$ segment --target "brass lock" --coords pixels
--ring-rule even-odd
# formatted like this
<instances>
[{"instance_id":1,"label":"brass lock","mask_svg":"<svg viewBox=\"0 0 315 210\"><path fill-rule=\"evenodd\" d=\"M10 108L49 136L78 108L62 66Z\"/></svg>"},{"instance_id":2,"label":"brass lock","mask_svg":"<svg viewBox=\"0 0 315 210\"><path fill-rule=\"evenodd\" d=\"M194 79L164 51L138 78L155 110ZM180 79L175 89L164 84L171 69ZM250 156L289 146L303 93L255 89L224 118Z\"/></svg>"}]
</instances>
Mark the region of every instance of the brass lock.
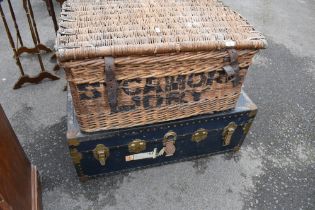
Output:
<instances>
[{"instance_id":1,"label":"brass lock","mask_svg":"<svg viewBox=\"0 0 315 210\"><path fill-rule=\"evenodd\" d=\"M236 123L234 122L229 123L224 129L223 134L223 146L225 146L230 145L232 137L237 127Z\"/></svg>"},{"instance_id":2,"label":"brass lock","mask_svg":"<svg viewBox=\"0 0 315 210\"><path fill-rule=\"evenodd\" d=\"M98 144L93 151L94 158L97 159L102 166L105 166L106 162L106 160L109 156L110 152L109 154L109 148L105 146L102 144Z\"/></svg>"},{"instance_id":3,"label":"brass lock","mask_svg":"<svg viewBox=\"0 0 315 210\"><path fill-rule=\"evenodd\" d=\"M208 131L205 129L201 128L196 131L195 132L192 136L192 141L196 142L197 143L198 143L206 139L208 135Z\"/></svg>"},{"instance_id":4,"label":"brass lock","mask_svg":"<svg viewBox=\"0 0 315 210\"><path fill-rule=\"evenodd\" d=\"M175 144L177 138L177 134L173 131L170 131L166 133L163 140L163 144L165 147L164 151L165 149L166 156L171 156L175 153L176 149Z\"/></svg>"},{"instance_id":5,"label":"brass lock","mask_svg":"<svg viewBox=\"0 0 315 210\"><path fill-rule=\"evenodd\" d=\"M128 144L128 149L130 153L139 153L145 150L146 150L146 142L144 140L136 139L134 140Z\"/></svg>"}]
</instances>

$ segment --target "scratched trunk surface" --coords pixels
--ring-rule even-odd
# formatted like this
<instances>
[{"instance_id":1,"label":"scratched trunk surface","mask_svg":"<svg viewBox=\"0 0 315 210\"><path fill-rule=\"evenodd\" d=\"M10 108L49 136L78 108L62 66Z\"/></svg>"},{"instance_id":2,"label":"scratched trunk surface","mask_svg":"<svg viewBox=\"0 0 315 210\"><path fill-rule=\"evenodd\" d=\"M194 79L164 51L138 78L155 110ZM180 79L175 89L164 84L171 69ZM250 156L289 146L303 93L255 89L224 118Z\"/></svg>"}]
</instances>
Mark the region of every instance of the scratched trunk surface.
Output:
<instances>
[{"instance_id":1,"label":"scratched trunk surface","mask_svg":"<svg viewBox=\"0 0 315 210\"><path fill-rule=\"evenodd\" d=\"M206 114L165 123L160 123L124 129L86 133L81 132L77 123L70 94L68 94L68 130L67 135L70 151L77 173L81 180L100 175L120 172L182 161L209 155L238 150L242 144L257 112L255 104L250 100L246 94L242 92L235 109L227 112L210 115Z\"/></svg>"}]
</instances>

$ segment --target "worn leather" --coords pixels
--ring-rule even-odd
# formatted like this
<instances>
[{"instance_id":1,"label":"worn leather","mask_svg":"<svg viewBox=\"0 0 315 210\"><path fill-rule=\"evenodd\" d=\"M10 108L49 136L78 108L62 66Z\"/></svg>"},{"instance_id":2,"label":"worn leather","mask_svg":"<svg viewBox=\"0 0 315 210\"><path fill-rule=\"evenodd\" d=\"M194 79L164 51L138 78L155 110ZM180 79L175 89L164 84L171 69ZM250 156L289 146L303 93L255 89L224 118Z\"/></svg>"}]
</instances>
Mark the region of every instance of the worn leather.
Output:
<instances>
[{"instance_id":1,"label":"worn leather","mask_svg":"<svg viewBox=\"0 0 315 210\"><path fill-rule=\"evenodd\" d=\"M115 69L114 58L112 57L105 57L104 62L105 60L105 76L106 76L105 80L107 93L108 97L108 101L112 112L117 112L117 97L118 85L115 74Z\"/></svg>"},{"instance_id":2,"label":"worn leather","mask_svg":"<svg viewBox=\"0 0 315 210\"><path fill-rule=\"evenodd\" d=\"M240 82L240 78L239 73L240 70L238 60L238 54L236 50L234 49L229 49L228 52L230 59L230 65L224 66L223 69L227 75L229 79L230 78L233 78L229 81L232 81L233 85L233 86L237 86Z\"/></svg>"}]
</instances>

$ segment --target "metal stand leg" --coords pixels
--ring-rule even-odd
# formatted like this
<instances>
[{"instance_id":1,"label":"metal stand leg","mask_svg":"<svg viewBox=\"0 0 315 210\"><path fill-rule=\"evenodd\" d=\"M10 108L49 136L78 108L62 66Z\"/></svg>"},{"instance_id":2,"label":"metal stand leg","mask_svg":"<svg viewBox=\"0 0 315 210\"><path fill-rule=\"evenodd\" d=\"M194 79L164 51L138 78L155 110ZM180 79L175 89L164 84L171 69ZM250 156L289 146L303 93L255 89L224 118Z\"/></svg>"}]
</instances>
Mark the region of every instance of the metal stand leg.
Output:
<instances>
[{"instance_id":1,"label":"metal stand leg","mask_svg":"<svg viewBox=\"0 0 315 210\"><path fill-rule=\"evenodd\" d=\"M37 49L35 48L28 48L24 46L21 36L20 31L17 24L15 13L12 6L11 0L8 0L9 9L11 14L12 19L14 23L15 28L17 33L17 37L19 42L21 46L21 47L16 46L17 51L16 56L20 56L21 54L26 53L33 54L38 53L37 50L38 49L42 51L48 52L52 52L52 50L44 45L42 44L38 44Z\"/></svg>"},{"instance_id":2,"label":"metal stand leg","mask_svg":"<svg viewBox=\"0 0 315 210\"><path fill-rule=\"evenodd\" d=\"M59 27L58 26L58 25L55 12L54 7L52 0L44 0L46 4L49 15L53 18L52 19L54 26L55 32L57 33ZM61 69L60 68L59 64L56 64L53 69L53 71L57 71ZM62 0L58 1L60 5L61 6L64 1L65 0ZM50 58L52 59L56 59L56 55L55 54Z\"/></svg>"},{"instance_id":3,"label":"metal stand leg","mask_svg":"<svg viewBox=\"0 0 315 210\"><path fill-rule=\"evenodd\" d=\"M32 36L33 41L35 45L35 53L37 54L41 69L41 72L37 75L33 77L31 77L25 74L19 56L18 51L13 40L13 38L10 30L4 13L1 4L0 5L0 12L6 31L9 41L10 44L13 51L15 60L18 67L21 75L19 79L14 86L14 90L15 89L21 88L24 83L34 83L36 84L40 82L44 79L47 78L53 80L57 80L60 78L53 74L46 71L44 67L40 53L41 46L37 44L39 44L39 38L33 14L30 13L32 13L31 6L29 0L28 1L24 0L23 5L25 10L27 14L29 24ZM14 25L17 32L18 41L19 41L22 46L24 44L23 43L20 32L17 25L15 15L10 0L8 0L11 16L14 22ZM35 32L34 30L35 27Z\"/></svg>"},{"instance_id":4,"label":"metal stand leg","mask_svg":"<svg viewBox=\"0 0 315 210\"><path fill-rule=\"evenodd\" d=\"M58 30L58 25L55 12L54 7L52 0L43 0L47 3L46 4L49 14L52 18L52 19L54 26L55 32L59 31Z\"/></svg>"},{"instance_id":5,"label":"metal stand leg","mask_svg":"<svg viewBox=\"0 0 315 210\"><path fill-rule=\"evenodd\" d=\"M15 60L16 58L16 63L19 68L21 76L24 76L25 74L19 58L17 55L17 53L13 39L12 35L9 28L1 5L0 3L0 11L1 15L6 31L9 41L10 44L14 54Z\"/></svg>"},{"instance_id":6,"label":"metal stand leg","mask_svg":"<svg viewBox=\"0 0 315 210\"><path fill-rule=\"evenodd\" d=\"M11 0L8 0L9 9L11 14L12 19L14 23L14 24L17 34L18 41L20 42L21 47L23 47L24 46L21 36L19 28L17 24L16 18L12 5Z\"/></svg>"}]
</instances>

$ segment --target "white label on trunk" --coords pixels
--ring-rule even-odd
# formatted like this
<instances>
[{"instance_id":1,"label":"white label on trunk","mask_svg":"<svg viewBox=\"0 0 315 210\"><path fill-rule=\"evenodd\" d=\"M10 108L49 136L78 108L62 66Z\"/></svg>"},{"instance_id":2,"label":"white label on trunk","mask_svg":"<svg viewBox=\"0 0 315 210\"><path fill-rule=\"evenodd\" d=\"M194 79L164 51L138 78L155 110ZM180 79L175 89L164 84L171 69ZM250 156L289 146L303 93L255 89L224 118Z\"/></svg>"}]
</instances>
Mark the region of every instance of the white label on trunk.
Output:
<instances>
[{"instance_id":1,"label":"white label on trunk","mask_svg":"<svg viewBox=\"0 0 315 210\"><path fill-rule=\"evenodd\" d=\"M159 151L161 152L157 153L157 148L153 148L155 149L151 152L142 153L126 156L125 155L125 160L128 162L129 161L145 159L149 159L150 158L154 159L159 156L162 156L164 153L164 147Z\"/></svg>"}]
</instances>

